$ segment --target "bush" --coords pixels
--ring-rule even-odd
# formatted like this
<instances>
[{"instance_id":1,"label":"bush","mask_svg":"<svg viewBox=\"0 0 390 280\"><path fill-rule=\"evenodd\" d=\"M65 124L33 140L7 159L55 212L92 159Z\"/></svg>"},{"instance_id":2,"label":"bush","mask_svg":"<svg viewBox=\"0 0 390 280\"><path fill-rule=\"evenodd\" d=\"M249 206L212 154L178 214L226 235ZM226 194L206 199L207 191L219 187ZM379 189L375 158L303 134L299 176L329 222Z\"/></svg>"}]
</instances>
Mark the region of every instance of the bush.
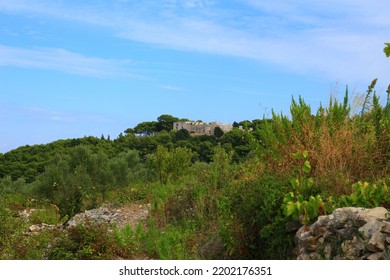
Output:
<instances>
[{"instance_id":1,"label":"bush","mask_svg":"<svg viewBox=\"0 0 390 280\"><path fill-rule=\"evenodd\" d=\"M57 240L50 249L48 253L48 258L54 260L98 260L113 259L115 255L116 244L113 236L109 231L109 226L104 224L96 224L88 221L85 223L81 223L67 229Z\"/></svg>"}]
</instances>

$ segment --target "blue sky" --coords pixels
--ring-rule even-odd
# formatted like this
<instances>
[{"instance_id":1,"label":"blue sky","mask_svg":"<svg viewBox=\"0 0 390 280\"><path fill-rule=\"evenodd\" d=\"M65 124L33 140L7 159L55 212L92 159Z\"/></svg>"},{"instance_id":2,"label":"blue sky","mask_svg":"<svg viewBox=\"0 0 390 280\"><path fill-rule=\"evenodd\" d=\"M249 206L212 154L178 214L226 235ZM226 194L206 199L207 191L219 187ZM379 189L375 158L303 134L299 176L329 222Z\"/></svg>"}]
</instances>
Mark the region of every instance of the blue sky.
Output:
<instances>
[{"instance_id":1,"label":"blue sky","mask_svg":"<svg viewBox=\"0 0 390 280\"><path fill-rule=\"evenodd\" d=\"M328 102L330 94L343 96L346 84L355 96L364 93L372 79L379 78L377 91L385 103L387 86L390 81L390 62L383 53L384 43L390 41L390 0L320 0L316 1L258 0L92 0L75 1L69 0L0 0L0 152L5 152L22 145L44 143L60 139L111 134L111 138L142 121L153 121L162 113L195 120L227 122L250 120L269 116L271 109L288 113L292 96L302 96L314 109Z\"/></svg>"}]
</instances>

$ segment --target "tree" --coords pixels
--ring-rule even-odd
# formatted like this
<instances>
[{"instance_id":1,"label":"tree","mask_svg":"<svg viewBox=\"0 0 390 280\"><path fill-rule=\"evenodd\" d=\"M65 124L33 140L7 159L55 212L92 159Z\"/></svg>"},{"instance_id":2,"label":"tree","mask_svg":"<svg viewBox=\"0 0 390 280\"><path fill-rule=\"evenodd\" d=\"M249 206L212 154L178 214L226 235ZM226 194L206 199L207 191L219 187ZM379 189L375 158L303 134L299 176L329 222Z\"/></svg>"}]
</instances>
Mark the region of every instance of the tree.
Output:
<instances>
[{"instance_id":1,"label":"tree","mask_svg":"<svg viewBox=\"0 0 390 280\"><path fill-rule=\"evenodd\" d=\"M134 132L137 134L145 136L150 136L156 134L158 131L158 127L159 123L154 121L150 122L142 122L137 125L134 129Z\"/></svg>"},{"instance_id":2,"label":"tree","mask_svg":"<svg viewBox=\"0 0 390 280\"><path fill-rule=\"evenodd\" d=\"M159 132L163 130L164 130L168 132L172 130L173 128L173 123L178 121L180 120L176 117L166 114L159 116L157 119L158 122L157 129Z\"/></svg>"},{"instance_id":3,"label":"tree","mask_svg":"<svg viewBox=\"0 0 390 280\"><path fill-rule=\"evenodd\" d=\"M217 127L219 126L215 127L214 132L215 133L213 133L216 138L219 138L223 136L224 135L224 131L219 127Z\"/></svg>"},{"instance_id":4,"label":"tree","mask_svg":"<svg viewBox=\"0 0 390 280\"><path fill-rule=\"evenodd\" d=\"M129 134L133 135L135 132L133 128L129 128L125 130L125 132L124 130L125 134Z\"/></svg>"},{"instance_id":5,"label":"tree","mask_svg":"<svg viewBox=\"0 0 390 280\"><path fill-rule=\"evenodd\" d=\"M177 141L184 140L188 140L190 138L190 134L188 130L184 129L182 129L178 130L175 134L175 140Z\"/></svg>"},{"instance_id":6,"label":"tree","mask_svg":"<svg viewBox=\"0 0 390 280\"><path fill-rule=\"evenodd\" d=\"M385 52L386 57L390 57L390 43L385 43L384 54Z\"/></svg>"},{"instance_id":7,"label":"tree","mask_svg":"<svg viewBox=\"0 0 390 280\"><path fill-rule=\"evenodd\" d=\"M159 178L161 184L165 184L170 181L175 181L186 172L191 164L191 160L193 155L191 150L184 148L179 147L169 150L163 146L159 145L154 155L155 164Z\"/></svg>"},{"instance_id":8,"label":"tree","mask_svg":"<svg viewBox=\"0 0 390 280\"><path fill-rule=\"evenodd\" d=\"M203 162L210 162L212 159L214 146L212 142L208 141L202 141L198 146L198 150L199 160Z\"/></svg>"},{"instance_id":9,"label":"tree","mask_svg":"<svg viewBox=\"0 0 390 280\"><path fill-rule=\"evenodd\" d=\"M220 188L225 187L229 184L230 180L232 177L232 169L231 165L233 153L232 152L228 153L226 152L224 148L219 145L214 148L214 152L212 166L213 183L215 188Z\"/></svg>"},{"instance_id":10,"label":"tree","mask_svg":"<svg viewBox=\"0 0 390 280\"><path fill-rule=\"evenodd\" d=\"M245 121L242 121L238 124L241 126L246 130L250 129L252 127L252 123L248 120L243 120Z\"/></svg>"}]
</instances>

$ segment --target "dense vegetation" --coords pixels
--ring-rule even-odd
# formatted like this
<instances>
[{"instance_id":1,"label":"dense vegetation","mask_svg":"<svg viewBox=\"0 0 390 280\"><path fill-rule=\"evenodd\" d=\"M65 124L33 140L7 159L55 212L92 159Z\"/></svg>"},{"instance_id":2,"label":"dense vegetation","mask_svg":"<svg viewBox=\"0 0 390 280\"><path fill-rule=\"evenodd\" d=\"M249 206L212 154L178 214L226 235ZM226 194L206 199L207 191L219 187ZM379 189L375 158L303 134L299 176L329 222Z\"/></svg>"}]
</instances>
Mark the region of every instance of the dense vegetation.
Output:
<instances>
[{"instance_id":1,"label":"dense vegetation","mask_svg":"<svg viewBox=\"0 0 390 280\"><path fill-rule=\"evenodd\" d=\"M217 130L214 135L191 136L187 130L173 131L172 123L180 119L169 115L162 115L156 121L140 123L112 140L108 137L61 140L45 145L25 146L0 155L0 259L115 259L119 258L194 259L292 259L293 231L287 231L285 226L294 223L309 223L319 215L328 213L337 207L349 205L366 207L381 206L390 208L389 180L390 138L390 85L386 106L381 105L374 89L375 79L359 104L352 113L347 89L343 101L331 98L328 105L313 112L303 99L291 100L290 117L272 112L272 118L235 122L233 130L227 133ZM65 231L60 230L44 231L37 235L25 235L26 230L31 223L64 223L78 213L109 203L115 207L135 202L151 203L151 214L145 224L135 228L127 227L120 230L107 225L98 226L86 223ZM40 209L28 222L18 217L18 212L30 208Z\"/></svg>"}]
</instances>

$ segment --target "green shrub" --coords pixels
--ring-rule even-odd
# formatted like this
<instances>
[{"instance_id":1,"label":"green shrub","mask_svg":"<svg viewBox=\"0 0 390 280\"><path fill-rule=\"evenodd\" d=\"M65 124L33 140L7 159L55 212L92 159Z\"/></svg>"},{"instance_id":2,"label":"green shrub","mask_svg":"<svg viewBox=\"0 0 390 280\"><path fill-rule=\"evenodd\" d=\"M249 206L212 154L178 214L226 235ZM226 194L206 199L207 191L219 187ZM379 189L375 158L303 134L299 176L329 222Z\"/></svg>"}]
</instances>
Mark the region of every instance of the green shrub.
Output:
<instances>
[{"instance_id":1,"label":"green shrub","mask_svg":"<svg viewBox=\"0 0 390 280\"><path fill-rule=\"evenodd\" d=\"M365 182L360 181L352 185L354 190L352 194L348 196L342 196L339 201L339 205L350 206L354 206L370 208L374 207L383 206L389 208L390 206L390 190L386 183L386 180L380 180L376 183L372 184Z\"/></svg>"},{"instance_id":2,"label":"green shrub","mask_svg":"<svg viewBox=\"0 0 390 280\"><path fill-rule=\"evenodd\" d=\"M104 224L96 224L88 221L84 223L80 223L67 229L57 240L52 246L48 254L48 259L59 260L87 260L108 259L112 259L115 251L116 245L113 235L109 231L109 226Z\"/></svg>"}]
</instances>

